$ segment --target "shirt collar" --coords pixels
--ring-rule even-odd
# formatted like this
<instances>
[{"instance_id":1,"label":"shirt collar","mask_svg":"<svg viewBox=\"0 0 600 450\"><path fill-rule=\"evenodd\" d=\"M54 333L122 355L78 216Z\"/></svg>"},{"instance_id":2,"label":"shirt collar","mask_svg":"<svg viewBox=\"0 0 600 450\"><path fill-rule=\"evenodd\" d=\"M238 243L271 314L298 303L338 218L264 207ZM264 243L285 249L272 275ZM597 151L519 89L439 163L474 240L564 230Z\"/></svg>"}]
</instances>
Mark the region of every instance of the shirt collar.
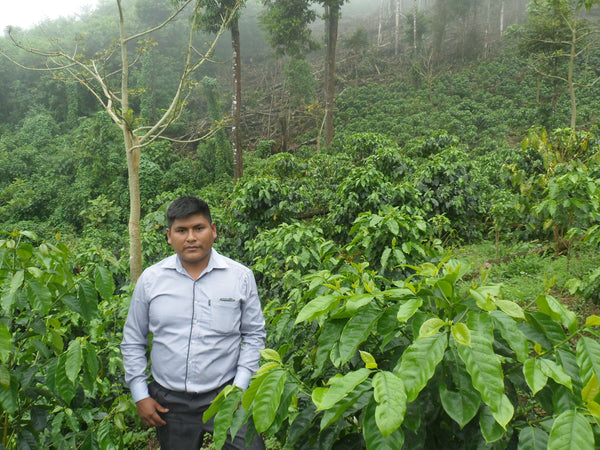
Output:
<instances>
[{"instance_id":1,"label":"shirt collar","mask_svg":"<svg viewBox=\"0 0 600 450\"><path fill-rule=\"evenodd\" d=\"M208 265L201 275L203 275L210 272L214 269L225 269L229 267L229 266L225 257L219 253L213 248L211 248L211 253ZM187 276L189 275L183 266L177 254L175 254L168 258L165 262L165 267L176 270L178 272Z\"/></svg>"}]
</instances>

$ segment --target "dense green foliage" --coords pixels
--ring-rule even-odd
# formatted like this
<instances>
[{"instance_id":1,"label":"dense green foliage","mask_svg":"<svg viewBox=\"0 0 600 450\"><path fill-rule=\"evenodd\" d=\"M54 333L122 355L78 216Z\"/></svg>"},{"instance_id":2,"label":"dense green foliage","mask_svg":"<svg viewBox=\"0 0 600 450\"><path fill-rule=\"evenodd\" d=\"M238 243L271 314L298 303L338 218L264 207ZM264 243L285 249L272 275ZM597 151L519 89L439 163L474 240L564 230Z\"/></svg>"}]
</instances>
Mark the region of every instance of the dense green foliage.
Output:
<instances>
[{"instance_id":1,"label":"dense green foliage","mask_svg":"<svg viewBox=\"0 0 600 450\"><path fill-rule=\"evenodd\" d=\"M322 120L313 70L314 54L296 51L306 59L267 60L255 21L259 6L250 2L239 16L245 55L260 67L260 83L249 63L245 97L248 121L244 176L234 186L231 147L223 127L199 145L162 141L145 148L141 158L142 238L146 266L172 252L164 237L166 205L182 194L196 194L208 200L218 229L218 250L254 267L267 321L268 346L260 370L247 392L227 388L206 415L215 414L215 445L221 446L228 428L235 432L244 420L285 448L578 448L597 448L600 444L600 317L592 305L600 299L600 271L593 263L568 266L582 248L594 256L600 244L600 148L597 86L592 77L600 55L592 46L576 62L579 129L567 128L572 105L564 84L535 76L521 41L533 22L512 28L496 53L476 62L468 58L483 54L466 46L470 35L459 33L462 24L471 24L477 17L469 2L432 2L434 9L418 12L418 47L413 51L412 21L406 20L401 59L371 44L374 30L360 28L341 41L348 52L339 69L335 140L325 149L313 145ZM23 70L0 58L0 231L0 416L3 429L1 448L147 448L153 432L143 431L125 386L118 347L131 289L127 273L127 172L119 133L82 88ZM142 52L143 64L133 75L132 98L140 104L140 121L153 119L164 103L183 38L172 30ZM199 87L171 138L226 124L229 64L206 66L195 81ZM82 21L48 22L49 32L64 28L63 37L86 35L88 53L102 50L112 8L108 1ZM497 275L495 262L476 261L462 249L482 244L540 251L506 263ZM294 152L278 153L270 122L256 120L268 109L292 118ZM166 14L166 2L135 2L138 25L151 25ZM516 275L544 273L543 286L509 285ZM563 273L547 273L560 257L568 261ZM440 56L444 53L469 63L459 68ZM224 60L231 52L224 41L214 58ZM563 74L569 63L556 57L555 74ZM33 41L43 39L37 30L24 33ZM3 39L2 49L24 62ZM268 62L282 71L263 74ZM549 19L541 15L535 25L549 25ZM449 21L441 26L442 5Z\"/></svg>"}]
</instances>

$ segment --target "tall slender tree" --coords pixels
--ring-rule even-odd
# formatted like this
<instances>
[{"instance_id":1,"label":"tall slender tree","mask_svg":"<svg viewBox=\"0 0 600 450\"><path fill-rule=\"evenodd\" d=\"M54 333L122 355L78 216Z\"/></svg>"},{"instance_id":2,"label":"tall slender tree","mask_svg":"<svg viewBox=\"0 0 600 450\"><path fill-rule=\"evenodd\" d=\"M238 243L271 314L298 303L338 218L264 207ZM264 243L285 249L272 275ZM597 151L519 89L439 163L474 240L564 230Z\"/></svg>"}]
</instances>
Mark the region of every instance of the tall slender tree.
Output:
<instances>
[{"instance_id":1,"label":"tall slender tree","mask_svg":"<svg viewBox=\"0 0 600 450\"><path fill-rule=\"evenodd\" d=\"M217 39L212 42L202 55L198 52L194 43L198 18L202 13L202 4L200 0L181 0L175 2L176 6L172 14L158 25L142 31L129 33L127 28L128 24L122 0L115 0L118 12L118 34L111 45L103 51L90 55L83 54L75 42L73 50L67 51L59 40L50 37L46 48L33 47L23 42L10 30L9 35L15 45L19 48L43 59L43 67L21 67L32 70L46 71L64 82L77 82L89 90L122 132L128 171L128 179L130 206L128 227L129 237L130 275L132 282L136 282L143 270L140 222L141 216L140 187L140 156L143 148L158 139L166 137L165 131L180 118L185 106L187 97L191 94L194 84L191 79L192 75L208 58L213 52ZM192 20L183 19L177 22L178 26L186 25L189 29L189 35L178 83L170 101L159 118L151 124L140 125L140 115L134 111L134 103L129 100L131 92L129 87L131 70L139 61L139 55L131 55L131 46L151 37L153 33L175 22L185 11L192 15ZM218 37L224 32L235 10L231 10L219 23ZM116 54L119 62L114 68L113 61ZM10 60L20 65L14 58Z\"/></svg>"},{"instance_id":2,"label":"tall slender tree","mask_svg":"<svg viewBox=\"0 0 600 450\"><path fill-rule=\"evenodd\" d=\"M326 34L326 44L324 88L325 93L324 142L326 146L332 141L334 134L335 84L336 49L338 37L338 26L342 6L347 0L264 0L266 9L262 19L264 25L269 34L268 42L281 54L288 54L293 55L304 54L316 48L316 44L311 35L310 25L316 18L316 14L312 8L316 4L322 5L325 11L324 15Z\"/></svg>"},{"instance_id":3,"label":"tall slender tree","mask_svg":"<svg viewBox=\"0 0 600 450\"><path fill-rule=\"evenodd\" d=\"M206 7L205 14L198 16L200 25L206 30L212 33L219 33L224 18L228 18L228 28L231 34L232 52L232 93L231 112L232 116L231 139L233 152L234 170L234 180L236 181L243 176L243 155L241 121L242 99L241 43L240 39L239 20L240 8L244 6L244 0L201 0Z\"/></svg>"}]
</instances>

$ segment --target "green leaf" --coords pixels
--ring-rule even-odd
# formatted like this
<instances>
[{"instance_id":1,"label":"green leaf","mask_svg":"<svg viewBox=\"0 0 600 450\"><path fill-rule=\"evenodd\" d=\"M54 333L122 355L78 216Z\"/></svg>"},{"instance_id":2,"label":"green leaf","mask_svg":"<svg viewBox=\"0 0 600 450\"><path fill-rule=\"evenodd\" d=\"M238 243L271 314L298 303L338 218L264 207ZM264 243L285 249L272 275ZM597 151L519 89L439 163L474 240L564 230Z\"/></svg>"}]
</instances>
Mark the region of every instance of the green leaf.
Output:
<instances>
[{"instance_id":1,"label":"green leaf","mask_svg":"<svg viewBox=\"0 0 600 450\"><path fill-rule=\"evenodd\" d=\"M594 434L591 426L585 417L580 413L574 410L567 410L558 416L555 420L551 430L547 448L550 450L574 449L581 450L594 450Z\"/></svg>"},{"instance_id":2,"label":"green leaf","mask_svg":"<svg viewBox=\"0 0 600 450\"><path fill-rule=\"evenodd\" d=\"M481 432L487 444L497 441L502 438L505 432L505 429L497 423L493 416L490 408L486 404L481 410L479 417L479 423Z\"/></svg>"},{"instance_id":3,"label":"green leaf","mask_svg":"<svg viewBox=\"0 0 600 450\"><path fill-rule=\"evenodd\" d=\"M469 329L465 323L459 322L451 326L451 331L454 338L457 342L461 345L471 346L471 334Z\"/></svg>"},{"instance_id":4,"label":"green leaf","mask_svg":"<svg viewBox=\"0 0 600 450\"><path fill-rule=\"evenodd\" d=\"M355 371L352 371L344 375L338 374L331 378L328 383L330 387L321 391L315 396L313 390L313 401L317 407L317 410L326 410L331 408L339 402L357 386L372 374L370 369L362 368Z\"/></svg>"},{"instance_id":5,"label":"green leaf","mask_svg":"<svg viewBox=\"0 0 600 450\"><path fill-rule=\"evenodd\" d=\"M370 293L363 293L361 294L357 294L350 296L345 299L344 308L344 312L350 314L348 315L353 315L356 311L360 309L364 306L372 302L375 296Z\"/></svg>"},{"instance_id":6,"label":"green leaf","mask_svg":"<svg viewBox=\"0 0 600 450\"><path fill-rule=\"evenodd\" d=\"M339 345L340 363L343 364L350 360L356 352L359 345L366 340L373 330L379 318L382 314L382 311L374 305L369 304L363 308L354 316L350 318L344 327L340 337Z\"/></svg>"},{"instance_id":7,"label":"green leaf","mask_svg":"<svg viewBox=\"0 0 600 450\"><path fill-rule=\"evenodd\" d=\"M440 333L433 336L416 340L406 349L402 355L400 363L396 371L405 386L408 399L408 403L414 401L417 397L419 393L426 385L429 380L433 375L437 366L442 360L448 344L447 334Z\"/></svg>"},{"instance_id":8,"label":"green leaf","mask_svg":"<svg viewBox=\"0 0 600 450\"><path fill-rule=\"evenodd\" d=\"M525 318L523 310L517 303L510 301L498 299L495 300L495 304L510 317L518 319L523 319Z\"/></svg>"},{"instance_id":9,"label":"green leaf","mask_svg":"<svg viewBox=\"0 0 600 450\"><path fill-rule=\"evenodd\" d=\"M24 277L25 273L24 270L19 270L11 277L8 289L4 290L6 292L2 292L1 301L1 305L4 310L6 314L10 314L15 300L15 296L22 286L24 281Z\"/></svg>"},{"instance_id":10,"label":"green leaf","mask_svg":"<svg viewBox=\"0 0 600 450\"><path fill-rule=\"evenodd\" d=\"M66 373L65 364L65 357L59 357L56 372L56 378L55 382L56 384L56 388L60 397L69 405L76 393L75 387L73 383L69 378Z\"/></svg>"},{"instance_id":11,"label":"green leaf","mask_svg":"<svg viewBox=\"0 0 600 450\"><path fill-rule=\"evenodd\" d=\"M14 414L19 407L19 393L18 384L15 380L11 380L10 384L8 388L0 388L0 405L2 409L10 414Z\"/></svg>"},{"instance_id":12,"label":"green leaf","mask_svg":"<svg viewBox=\"0 0 600 450\"><path fill-rule=\"evenodd\" d=\"M365 364L366 369L377 369L377 363L375 359L370 353L363 351L359 351L361 358Z\"/></svg>"},{"instance_id":13,"label":"green leaf","mask_svg":"<svg viewBox=\"0 0 600 450\"><path fill-rule=\"evenodd\" d=\"M280 368L269 371L260 385L254 399L253 416L256 429L259 433L266 431L273 422L280 402L286 379L286 372Z\"/></svg>"},{"instance_id":14,"label":"green leaf","mask_svg":"<svg viewBox=\"0 0 600 450\"><path fill-rule=\"evenodd\" d=\"M69 343L68 349L65 356L65 372L69 380L74 383L77 377L82 366L82 361L83 357L82 353L81 340L75 339Z\"/></svg>"},{"instance_id":15,"label":"green leaf","mask_svg":"<svg viewBox=\"0 0 600 450\"><path fill-rule=\"evenodd\" d=\"M78 287L78 296L79 304L83 318L89 323L97 314L98 310L98 301L97 292L94 286L90 282L86 280L82 280Z\"/></svg>"},{"instance_id":16,"label":"green leaf","mask_svg":"<svg viewBox=\"0 0 600 450\"><path fill-rule=\"evenodd\" d=\"M523 372L527 383L529 387L534 395L542 389L546 385L548 377L542 372L540 364L537 359L528 359L523 365Z\"/></svg>"},{"instance_id":17,"label":"green leaf","mask_svg":"<svg viewBox=\"0 0 600 450\"><path fill-rule=\"evenodd\" d=\"M440 329L442 327L447 323L439 318L432 318L425 321L421 326L419 331L419 335L418 339L430 337L436 334Z\"/></svg>"},{"instance_id":18,"label":"green leaf","mask_svg":"<svg viewBox=\"0 0 600 450\"><path fill-rule=\"evenodd\" d=\"M503 395L501 403L500 408L495 410L491 410L494 418L497 423L506 431L506 427L514 415L514 407L509 398L505 395Z\"/></svg>"},{"instance_id":19,"label":"green leaf","mask_svg":"<svg viewBox=\"0 0 600 450\"><path fill-rule=\"evenodd\" d=\"M295 325L305 321L309 321L334 309L338 306L340 299L338 295L330 294L328 295L320 296L312 300L303 307L299 313L295 321Z\"/></svg>"},{"instance_id":20,"label":"green leaf","mask_svg":"<svg viewBox=\"0 0 600 450\"><path fill-rule=\"evenodd\" d=\"M559 301L551 295L539 295L536 301L539 311L548 315L557 321L563 324L568 328L569 332L573 333L578 328L577 318L576 314L568 309Z\"/></svg>"},{"instance_id":21,"label":"green leaf","mask_svg":"<svg viewBox=\"0 0 600 450\"><path fill-rule=\"evenodd\" d=\"M84 369L91 379L95 379L98 375L99 368L99 364L95 348L95 346L87 341L85 341L85 345L83 347L84 365Z\"/></svg>"},{"instance_id":22,"label":"green leaf","mask_svg":"<svg viewBox=\"0 0 600 450\"><path fill-rule=\"evenodd\" d=\"M0 323L0 362L6 363L10 357L12 349L12 336L10 331L8 327L1 322Z\"/></svg>"},{"instance_id":23,"label":"green leaf","mask_svg":"<svg viewBox=\"0 0 600 450\"><path fill-rule=\"evenodd\" d=\"M32 278L25 281L26 291L28 299L33 309L43 315L49 312L52 302L52 296L50 290L38 280L34 278Z\"/></svg>"},{"instance_id":24,"label":"green leaf","mask_svg":"<svg viewBox=\"0 0 600 450\"><path fill-rule=\"evenodd\" d=\"M112 274L105 268L101 266L97 266L94 275L95 286L101 297L105 300L110 300L115 292L115 286Z\"/></svg>"},{"instance_id":25,"label":"green leaf","mask_svg":"<svg viewBox=\"0 0 600 450\"><path fill-rule=\"evenodd\" d=\"M215 415L218 411L222 403L227 395L234 390L234 386L230 384L225 386L217 395L213 400L208 408L204 412L202 417L204 422L206 422Z\"/></svg>"},{"instance_id":26,"label":"green leaf","mask_svg":"<svg viewBox=\"0 0 600 450\"><path fill-rule=\"evenodd\" d=\"M315 356L315 375L319 375L323 370L328 359L330 359L331 352L334 347L339 342L341 333L346 323L344 320L333 320L329 319L322 328L318 340L318 347Z\"/></svg>"},{"instance_id":27,"label":"green leaf","mask_svg":"<svg viewBox=\"0 0 600 450\"><path fill-rule=\"evenodd\" d=\"M439 392L442 405L447 414L455 421L458 423L461 429L474 418L478 411L481 403L481 398L478 392L473 389L459 389L456 391L450 391L443 382L439 387Z\"/></svg>"},{"instance_id":28,"label":"green leaf","mask_svg":"<svg viewBox=\"0 0 600 450\"><path fill-rule=\"evenodd\" d=\"M0 364L0 389L8 389L10 385L10 373L8 369L5 364Z\"/></svg>"},{"instance_id":29,"label":"green leaf","mask_svg":"<svg viewBox=\"0 0 600 450\"><path fill-rule=\"evenodd\" d=\"M551 378L559 384L563 385L571 390L572 390L572 383L571 379L562 367L557 364L556 362L549 359L543 358L539 358L540 370L547 376Z\"/></svg>"},{"instance_id":30,"label":"green leaf","mask_svg":"<svg viewBox=\"0 0 600 450\"><path fill-rule=\"evenodd\" d=\"M471 296L474 298L478 307L485 311L492 311L496 308L495 304L492 300L489 295L483 294L476 289L470 289L469 291Z\"/></svg>"},{"instance_id":31,"label":"green leaf","mask_svg":"<svg viewBox=\"0 0 600 450\"><path fill-rule=\"evenodd\" d=\"M523 363L529 360L529 346L527 338L518 326L514 319L509 316L505 313L497 310L490 313L494 322L494 328L498 329L501 335L515 352L517 356L517 360Z\"/></svg>"},{"instance_id":32,"label":"green leaf","mask_svg":"<svg viewBox=\"0 0 600 450\"><path fill-rule=\"evenodd\" d=\"M376 423L383 436L387 437L401 426L406 412L406 408L407 398L403 384L400 378L388 371L380 371L375 374L372 383L374 390L374 398L378 405L375 411Z\"/></svg>"},{"instance_id":33,"label":"green leaf","mask_svg":"<svg viewBox=\"0 0 600 450\"><path fill-rule=\"evenodd\" d=\"M227 431L231 426L233 419L234 412L236 411L241 400L243 393L239 388L233 388L229 394L225 396L219 407L214 420L214 428L213 439L215 446L218 450L222 448L227 438Z\"/></svg>"},{"instance_id":34,"label":"green leaf","mask_svg":"<svg viewBox=\"0 0 600 450\"><path fill-rule=\"evenodd\" d=\"M263 359L275 361L281 364L282 360L281 361L281 357L278 352L272 349L261 349L260 353Z\"/></svg>"},{"instance_id":35,"label":"green leaf","mask_svg":"<svg viewBox=\"0 0 600 450\"><path fill-rule=\"evenodd\" d=\"M600 326L600 316L595 315L591 315L587 317L586 320L585 326L587 327Z\"/></svg>"},{"instance_id":36,"label":"green leaf","mask_svg":"<svg viewBox=\"0 0 600 450\"><path fill-rule=\"evenodd\" d=\"M404 442L404 436L402 428L398 428L391 434L386 437L383 436L376 422L376 409L378 405L375 401L371 401L365 410L363 428L363 435L367 449L380 450L397 450L403 448Z\"/></svg>"},{"instance_id":37,"label":"green leaf","mask_svg":"<svg viewBox=\"0 0 600 450\"><path fill-rule=\"evenodd\" d=\"M420 298L412 298L402 303L401 302L397 315L397 319L401 322L405 322L411 318L419 309L423 305L423 300Z\"/></svg>"},{"instance_id":38,"label":"green leaf","mask_svg":"<svg viewBox=\"0 0 600 450\"><path fill-rule=\"evenodd\" d=\"M504 381L502 369L500 362L497 356L494 352L492 345L486 336L482 336L478 330L472 330L471 339L471 347L461 346L457 348L459 355L464 362L473 382L473 386L480 392L483 402L487 404L493 411L500 410L504 388Z\"/></svg>"},{"instance_id":39,"label":"green leaf","mask_svg":"<svg viewBox=\"0 0 600 450\"><path fill-rule=\"evenodd\" d=\"M324 411L322 417L320 425L320 430L323 430L330 426L349 410L348 414L353 411L361 410L368 402L372 396L371 390L372 386L370 380L366 380L361 383L338 403L334 407ZM323 390L324 395L327 390Z\"/></svg>"},{"instance_id":40,"label":"green leaf","mask_svg":"<svg viewBox=\"0 0 600 450\"><path fill-rule=\"evenodd\" d=\"M578 342L576 347L577 353L577 361L579 365L581 378L585 386L595 373L596 378L600 380L600 343L597 341L583 336Z\"/></svg>"},{"instance_id":41,"label":"green leaf","mask_svg":"<svg viewBox=\"0 0 600 450\"><path fill-rule=\"evenodd\" d=\"M548 447L548 441L549 437L548 433L541 429L536 427L528 426L520 431L519 435L519 439L518 450L546 450Z\"/></svg>"}]
</instances>

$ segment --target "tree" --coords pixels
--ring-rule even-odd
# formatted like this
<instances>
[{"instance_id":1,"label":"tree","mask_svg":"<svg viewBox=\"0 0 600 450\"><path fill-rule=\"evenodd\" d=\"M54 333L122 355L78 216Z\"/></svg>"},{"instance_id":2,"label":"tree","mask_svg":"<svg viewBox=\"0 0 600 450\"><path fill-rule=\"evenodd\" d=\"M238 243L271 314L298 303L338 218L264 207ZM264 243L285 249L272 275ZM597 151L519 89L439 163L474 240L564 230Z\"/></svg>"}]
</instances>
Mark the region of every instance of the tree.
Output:
<instances>
[{"instance_id":1,"label":"tree","mask_svg":"<svg viewBox=\"0 0 600 450\"><path fill-rule=\"evenodd\" d=\"M213 52L217 39L212 40L204 54L197 51L194 41L197 20L201 13L202 2L198 0L182 0L177 2L174 11L158 25L129 35L122 0L115 0L118 11L118 34L113 45L93 55L86 55L76 43L72 51L64 50L60 41L48 38L46 48L32 46L18 39L13 30L9 30L10 39L20 49L43 58L45 68L25 66L12 59L17 64L26 69L50 72L52 76L65 82L77 82L91 92L122 132L128 171L129 199L130 205L128 228L129 238L130 275L132 282L136 282L142 271L142 256L140 222L141 216L140 187L140 155L143 148L158 139L166 138L165 131L181 117L186 101L194 86L192 75L208 58ZM178 83L170 101L159 118L151 124L146 124L144 118L134 112L130 96L132 92L129 87L131 71L139 60L139 53L135 58L130 55L132 45L143 44L138 50L143 50L145 43L150 44L151 35L173 23L192 7L192 20L187 23L189 35ZM217 38L223 33L236 9L234 8L221 18ZM112 58L116 55L120 56L118 63L113 63Z\"/></svg>"},{"instance_id":2,"label":"tree","mask_svg":"<svg viewBox=\"0 0 600 450\"><path fill-rule=\"evenodd\" d=\"M584 8L588 13L594 4L599 4L599 0L539 0L531 3L528 13L527 24L518 30L519 43L521 52L528 57L530 67L539 75L540 79L547 78L555 82L555 92L553 102L553 106L557 99L557 83L566 83L571 105L570 127L575 130L577 118L577 106L575 72L575 60L590 47L596 41L590 38L594 33L586 21L580 18L580 14ZM563 69L563 60L567 60L567 69Z\"/></svg>"},{"instance_id":3,"label":"tree","mask_svg":"<svg viewBox=\"0 0 600 450\"><path fill-rule=\"evenodd\" d=\"M324 86L325 92L325 115L323 124L325 145L329 145L333 139L334 133L333 125L335 104L335 62L339 19L341 12L341 7L347 0L265 0L266 11L262 17L262 22L269 35L269 41L279 54L288 54L293 56L304 55L317 47L312 38L309 26L316 18L316 14L311 8L312 3L319 3L325 7L326 49Z\"/></svg>"},{"instance_id":4,"label":"tree","mask_svg":"<svg viewBox=\"0 0 600 450\"><path fill-rule=\"evenodd\" d=\"M243 176L243 152L241 138L241 113L242 101L241 88L242 84L241 71L241 49L239 25L239 8L245 2L238 0L204 0L206 8L205 14L199 17L199 23L206 30L212 33L219 33L221 29L224 18L229 17L227 21L231 35L232 47L232 108L233 124L231 130L231 138L233 150L234 170L234 180L237 181Z\"/></svg>"}]
</instances>

